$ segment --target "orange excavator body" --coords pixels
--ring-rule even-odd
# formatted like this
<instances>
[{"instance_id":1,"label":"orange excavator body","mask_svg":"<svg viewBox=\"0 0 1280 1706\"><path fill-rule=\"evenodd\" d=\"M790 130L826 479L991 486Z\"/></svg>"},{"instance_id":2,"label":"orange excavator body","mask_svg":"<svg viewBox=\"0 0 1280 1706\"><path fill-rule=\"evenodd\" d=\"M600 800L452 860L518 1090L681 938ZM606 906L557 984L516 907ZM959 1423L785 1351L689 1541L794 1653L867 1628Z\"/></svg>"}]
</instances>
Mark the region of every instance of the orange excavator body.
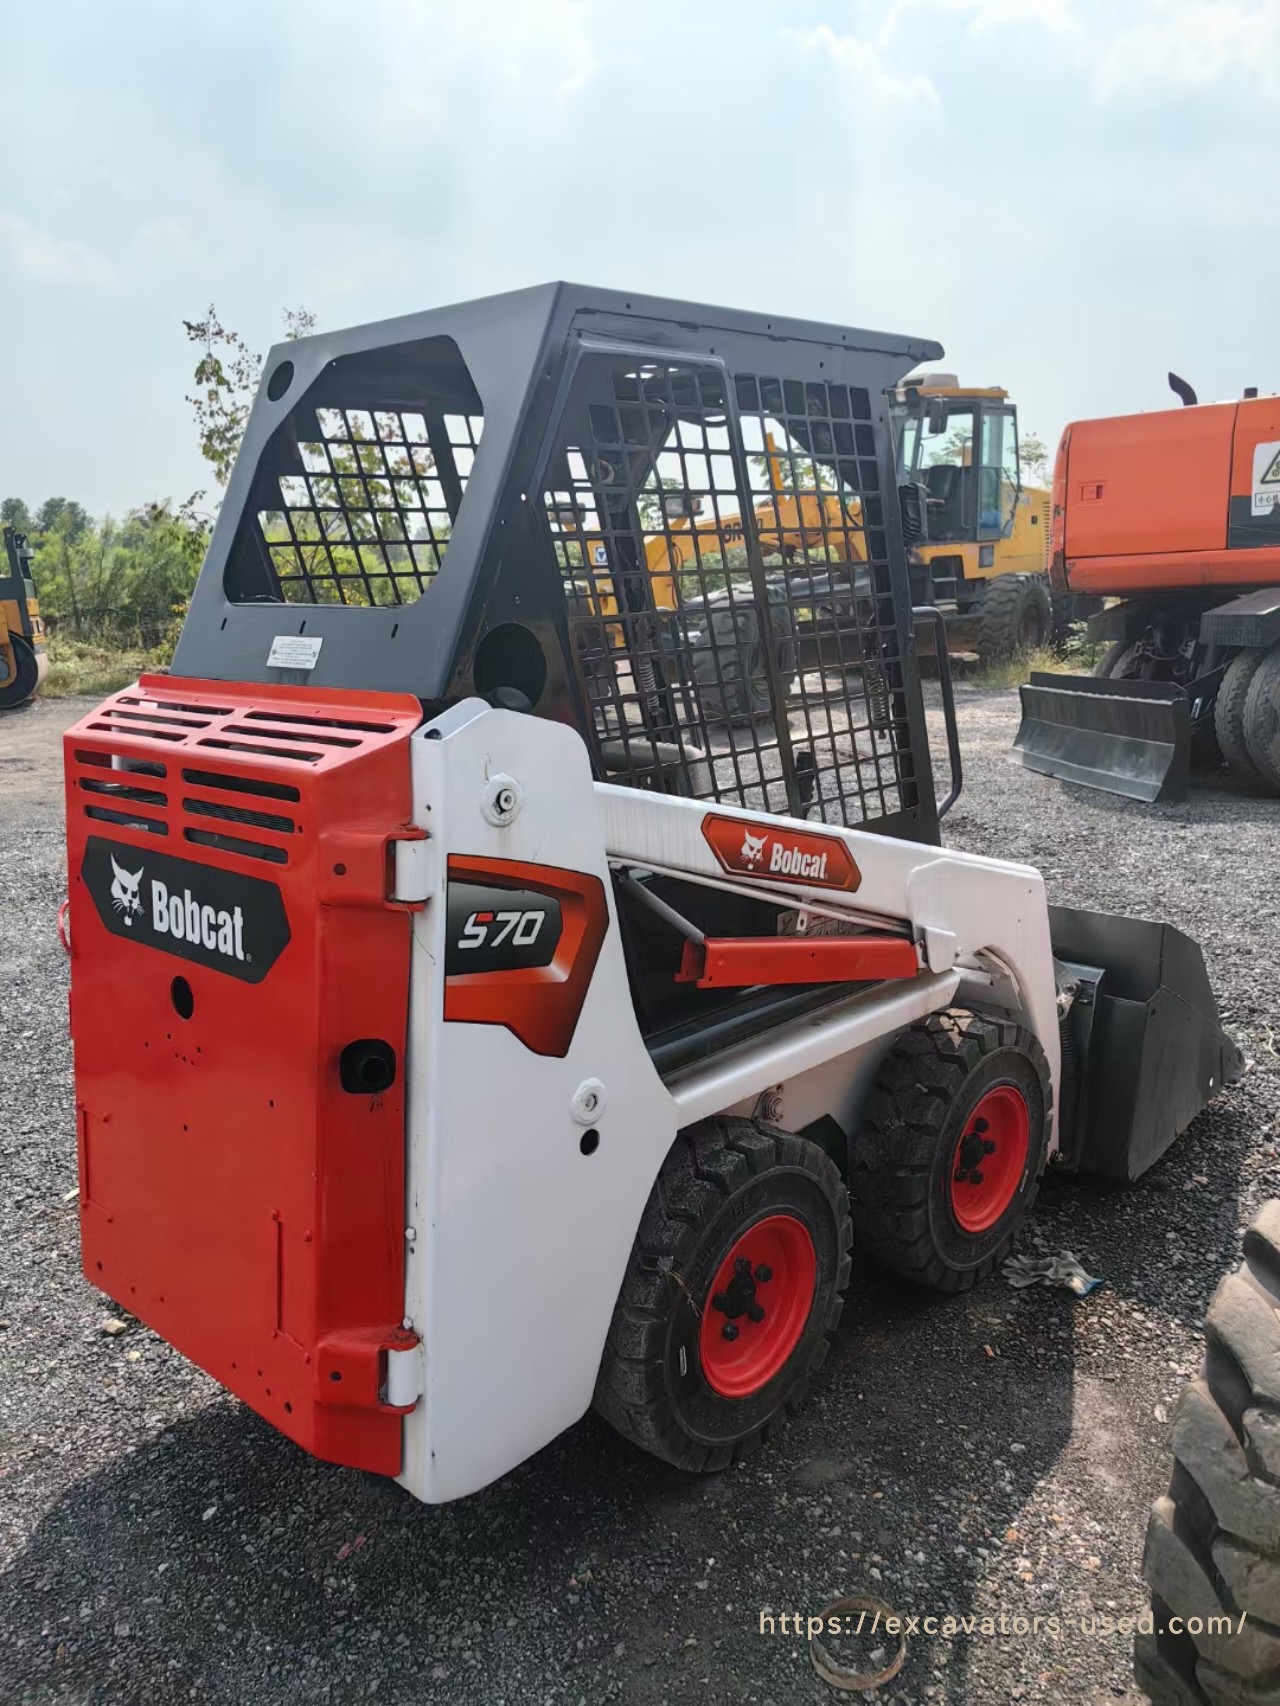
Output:
<instances>
[{"instance_id":1,"label":"orange excavator body","mask_svg":"<svg viewBox=\"0 0 1280 1706\"><path fill-rule=\"evenodd\" d=\"M1128 597L1202 588L1246 588L1280 583L1280 397L1265 397L1074 423L1064 431L1058 452L1053 491L1052 578L1057 589L1078 594Z\"/></svg>"},{"instance_id":2,"label":"orange excavator body","mask_svg":"<svg viewBox=\"0 0 1280 1706\"><path fill-rule=\"evenodd\" d=\"M1149 801L1182 798L1189 784L1191 763L1224 760L1244 783L1280 794L1280 397L1248 393L1239 401L1199 405L1190 386L1171 373L1170 383L1184 407L1071 424L1058 447L1052 496L1050 578L1056 594L1109 603L1088 619L1091 639L1110 642L1088 677L1036 673L1021 689L1023 717L1014 744L1020 762L1041 773Z\"/></svg>"}]
</instances>

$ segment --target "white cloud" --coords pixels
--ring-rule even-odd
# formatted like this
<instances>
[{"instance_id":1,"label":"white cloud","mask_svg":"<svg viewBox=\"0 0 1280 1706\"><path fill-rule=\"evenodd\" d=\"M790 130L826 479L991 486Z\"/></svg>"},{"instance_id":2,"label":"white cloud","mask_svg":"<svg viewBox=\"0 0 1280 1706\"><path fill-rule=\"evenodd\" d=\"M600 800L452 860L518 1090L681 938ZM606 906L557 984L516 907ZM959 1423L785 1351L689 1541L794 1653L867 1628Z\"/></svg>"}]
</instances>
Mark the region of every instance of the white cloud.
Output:
<instances>
[{"instance_id":1,"label":"white cloud","mask_svg":"<svg viewBox=\"0 0 1280 1706\"><path fill-rule=\"evenodd\" d=\"M968 16L968 30L974 34L1018 24L1037 24L1060 34L1072 26L1074 0L890 0L876 37L881 48L885 47L899 22L910 13L933 10Z\"/></svg>"},{"instance_id":2,"label":"white cloud","mask_svg":"<svg viewBox=\"0 0 1280 1706\"><path fill-rule=\"evenodd\" d=\"M32 277L53 281L69 281L101 287L112 285L116 279L116 268L110 258L89 244L78 240L58 237L18 215L0 212L0 251L6 252L20 271Z\"/></svg>"},{"instance_id":3,"label":"white cloud","mask_svg":"<svg viewBox=\"0 0 1280 1706\"><path fill-rule=\"evenodd\" d=\"M889 0L889 8L881 28L881 39L885 39L900 17L911 12L969 12L969 28L976 32L1011 24L1042 24L1050 29L1066 29L1072 20L1073 0Z\"/></svg>"},{"instance_id":4,"label":"white cloud","mask_svg":"<svg viewBox=\"0 0 1280 1706\"><path fill-rule=\"evenodd\" d=\"M1117 27L1117 11L1108 9L1104 25L1086 28L1086 47L1092 50L1094 84L1100 96L1121 100L1138 84L1154 84L1163 89L1207 88L1228 75L1258 82L1265 89L1280 91L1280 4L1275 0L1135 0L1128 0L1125 21Z\"/></svg>"},{"instance_id":5,"label":"white cloud","mask_svg":"<svg viewBox=\"0 0 1280 1706\"><path fill-rule=\"evenodd\" d=\"M362 11L362 56L377 67L381 84L379 108L385 127L410 131L436 127L447 131L454 120L450 83L470 71L481 74L485 82L501 85L510 108L533 108L544 121L549 108L564 109L596 78L606 63L597 50L587 0L495 0L458 6L423 6L419 0L371 0ZM308 19L313 0L299 0L298 13Z\"/></svg>"},{"instance_id":6,"label":"white cloud","mask_svg":"<svg viewBox=\"0 0 1280 1706\"><path fill-rule=\"evenodd\" d=\"M972 28L975 32L1019 23L1036 23L1056 32L1065 31L1071 24L1073 17L1072 0L950 0L973 13Z\"/></svg>"},{"instance_id":7,"label":"white cloud","mask_svg":"<svg viewBox=\"0 0 1280 1706\"><path fill-rule=\"evenodd\" d=\"M891 63L890 45L898 49L892 58L907 61L907 43L894 41L912 21L931 11L964 20L967 33L977 37L1020 25L1038 25L1064 44L1066 63L1083 76L1093 96L1113 104L1153 87L1164 93L1211 88L1231 79L1280 93L1280 0L887 0L877 28L868 37L836 37L826 25L808 33L811 38L827 36L856 70L860 65L887 87L904 88L913 79ZM911 74L928 85L937 99L927 72Z\"/></svg>"},{"instance_id":8,"label":"white cloud","mask_svg":"<svg viewBox=\"0 0 1280 1706\"><path fill-rule=\"evenodd\" d=\"M840 35L825 23L803 32L790 32L806 51L826 54L862 100L881 107L899 105L937 107L939 102L936 88L928 75L918 71L898 72L888 64L880 41L853 35Z\"/></svg>"}]
</instances>

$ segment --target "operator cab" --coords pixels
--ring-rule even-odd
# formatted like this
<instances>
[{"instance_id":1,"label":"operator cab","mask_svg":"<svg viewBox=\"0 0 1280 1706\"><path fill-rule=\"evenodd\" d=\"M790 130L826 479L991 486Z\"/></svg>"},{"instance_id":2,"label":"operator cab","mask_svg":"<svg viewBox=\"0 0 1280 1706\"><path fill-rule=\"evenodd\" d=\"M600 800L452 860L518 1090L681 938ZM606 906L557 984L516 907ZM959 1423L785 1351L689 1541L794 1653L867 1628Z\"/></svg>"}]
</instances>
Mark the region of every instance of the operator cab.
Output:
<instances>
[{"instance_id":1,"label":"operator cab","mask_svg":"<svg viewBox=\"0 0 1280 1706\"><path fill-rule=\"evenodd\" d=\"M954 375L927 373L898 387L894 399L901 481L924 487L927 518L927 537L930 543L991 541L1011 536L1021 486L1016 409L1002 388L962 389Z\"/></svg>"}]
</instances>

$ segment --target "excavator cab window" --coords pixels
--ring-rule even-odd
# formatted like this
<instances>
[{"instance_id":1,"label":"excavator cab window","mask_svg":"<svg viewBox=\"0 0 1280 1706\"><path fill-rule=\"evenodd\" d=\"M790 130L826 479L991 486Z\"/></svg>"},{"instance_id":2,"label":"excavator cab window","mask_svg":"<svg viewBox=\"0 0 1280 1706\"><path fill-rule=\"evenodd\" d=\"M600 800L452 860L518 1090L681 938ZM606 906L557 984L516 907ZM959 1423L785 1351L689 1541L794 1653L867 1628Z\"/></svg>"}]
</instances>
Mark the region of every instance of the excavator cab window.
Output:
<instances>
[{"instance_id":1,"label":"excavator cab window","mask_svg":"<svg viewBox=\"0 0 1280 1706\"><path fill-rule=\"evenodd\" d=\"M984 539L1007 537L1011 533L1020 489L1016 412L1011 409L988 409L982 412L981 453L978 471L978 537Z\"/></svg>"},{"instance_id":2,"label":"excavator cab window","mask_svg":"<svg viewBox=\"0 0 1280 1706\"><path fill-rule=\"evenodd\" d=\"M974 409L970 406L937 410L931 407L926 417L920 421L913 459L917 479L926 487L930 540L956 540L971 535L974 512L973 481Z\"/></svg>"}]
</instances>

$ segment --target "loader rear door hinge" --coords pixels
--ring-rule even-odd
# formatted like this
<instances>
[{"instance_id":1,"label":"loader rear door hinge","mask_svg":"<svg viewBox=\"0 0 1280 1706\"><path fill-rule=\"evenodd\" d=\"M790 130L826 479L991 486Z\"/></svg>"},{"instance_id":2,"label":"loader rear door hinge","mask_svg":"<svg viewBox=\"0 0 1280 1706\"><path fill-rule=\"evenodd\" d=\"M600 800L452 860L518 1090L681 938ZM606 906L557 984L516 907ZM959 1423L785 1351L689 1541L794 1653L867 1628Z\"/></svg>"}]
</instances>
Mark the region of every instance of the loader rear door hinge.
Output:
<instances>
[{"instance_id":1,"label":"loader rear door hinge","mask_svg":"<svg viewBox=\"0 0 1280 1706\"><path fill-rule=\"evenodd\" d=\"M396 839L394 843L394 872L391 899L402 904L421 904L428 900L439 884L440 876L436 842L426 837L413 839Z\"/></svg>"},{"instance_id":2,"label":"loader rear door hinge","mask_svg":"<svg viewBox=\"0 0 1280 1706\"><path fill-rule=\"evenodd\" d=\"M397 1326L388 1330L370 1329L345 1329L325 1335L316 1346L316 1403L325 1408L392 1410L404 1413L413 1408L424 1387L424 1364L421 1341L416 1333Z\"/></svg>"},{"instance_id":3,"label":"loader rear door hinge","mask_svg":"<svg viewBox=\"0 0 1280 1706\"><path fill-rule=\"evenodd\" d=\"M425 1390L425 1346L419 1341L403 1349L388 1349L386 1353L386 1374L381 1401L390 1408L407 1411L412 1409Z\"/></svg>"}]
</instances>

